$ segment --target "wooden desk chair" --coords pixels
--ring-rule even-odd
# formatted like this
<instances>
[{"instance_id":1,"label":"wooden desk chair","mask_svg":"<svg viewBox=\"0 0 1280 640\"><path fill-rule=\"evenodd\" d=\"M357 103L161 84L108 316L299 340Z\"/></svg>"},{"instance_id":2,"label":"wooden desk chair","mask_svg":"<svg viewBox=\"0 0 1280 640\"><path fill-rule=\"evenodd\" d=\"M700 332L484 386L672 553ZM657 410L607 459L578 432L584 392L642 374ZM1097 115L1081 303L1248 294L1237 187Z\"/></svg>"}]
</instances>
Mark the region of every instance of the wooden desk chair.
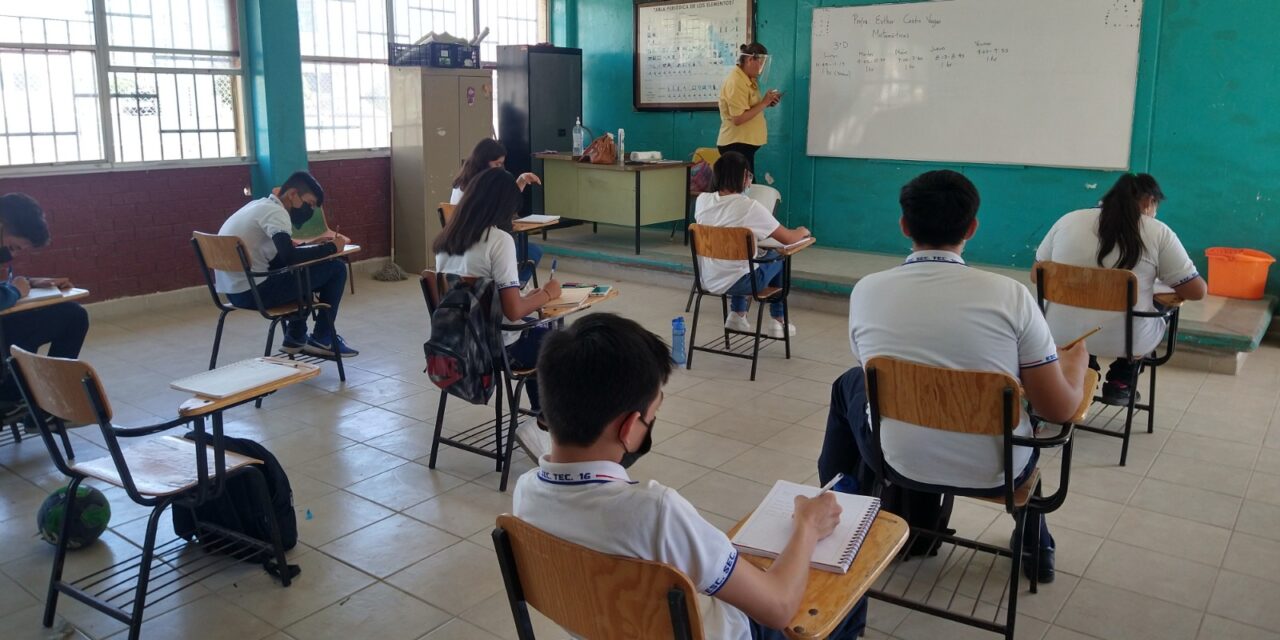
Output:
<instances>
[{"instance_id":1,"label":"wooden desk chair","mask_svg":"<svg viewBox=\"0 0 1280 640\"><path fill-rule=\"evenodd\" d=\"M330 326L333 320L329 306L316 300L312 292L307 269L287 267L266 272L253 272L244 244L237 236L224 236L194 232L192 243L212 300L220 312L208 369L215 369L227 315L239 308L224 301L216 289L213 271L242 272L248 280L258 313L270 322L263 356L271 356L276 327L285 319L329 314ZM269 308L264 305L258 290L257 278L290 273L298 284L298 302ZM299 354L281 353L289 358L315 362L331 359L336 362L340 380L345 381L345 371L337 340L333 340L334 352L324 358ZM261 407L261 399L256 404Z\"/></svg>"},{"instance_id":2,"label":"wooden desk chair","mask_svg":"<svg viewBox=\"0 0 1280 640\"><path fill-rule=\"evenodd\" d=\"M766 185L753 184L746 190L746 195L753 200L759 203L767 209L776 217L777 213L777 207L781 200L781 195L778 190ZM695 291L692 286L686 303L685 312L688 313L692 306L694 299Z\"/></svg>"},{"instance_id":3,"label":"wooden desk chair","mask_svg":"<svg viewBox=\"0 0 1280 640\"><path fill-rule=\"evenodd\" d=\"M494 376L502 382L496 396L494 418L449 436L442 436L449 392L442 389L436 418L428 467L434 469L441 444L464 450L495 460L496 470L502 472L499 490L505 492L508 482L515 440L515 432L521 415L533 415L520 407L519 402L527 381L536 374L536 369L516 370L512 368L502 341L502 330L522 330L527 325L510 325L503 323L488 327L491 333L488 337L495 349ZM445 293L459 282L475 284L478 279L424 270L421 275L421 287L429 314L433 315ZM481 305L500 305L496 288L490 283L479 295ZM508 425L504 433L504 421ZM496 313L501 317L500 308Z\"/></svg>"},{"instance_id":4,"label":"wooden desk chair","mask_svg":"<svg viewBox=\"0 0 1280 640\"><path fill-rule=\"evenodd\" d=\"M140 554L75 581L63 580L71 518L64 518L58 537L44 611L43 626L52 627L60 592L130 626L128 639L138 639L146 603L161 600L192 584L175 581L207 577L220 564L227 567L237 563L236 557L267 557L278 570L287 566L274 512L262 474L254 465L261 462L224 449L220 421L215 421L211 439L204 431L203 418L179 418L155 425L124 429L111 425L112 409L98 375L87 362L45 357L12 346L10 365L22 394L31 408L31 417L57 469L70 479L63 513L71 513L82 481L88 477L120 488L137 504L152 508ZM187 544L181 538L156 546L157 527L167 506L192 508L221 493L227 480L242 473L249 478L262 513L266 513L271 540L259 540L210 524L197 522L201 540L212 540L206 535L220 536L219 542L200 543L205 550L184 562L182 556ZM66 432L77 425L97 425L110 455L87 461L77 460ZM195 426L195 440L156 434L187 424ZM276 571L285 587L290 585L290 570ZM121 438L137 438L137 444L122 449Z\"/></svg>"},{"instance_id":5,"label":"wooden desk chair","mask_svg":"<svg viewBox=\"0 0 1280 640\"><path fill-rule=\"evenodd\" d=\"M519 640L533 640L534 635L528 609L530 605L575 636L596 640L703 639L703 632L694 585L682 572L666 564L604 554L564 540L539 529L510 514L500 515L492 534Z\"/></svg>"},{"instance_id":6,"label":"wooden desk chair","mask_svg":"<svg viewBox=\"0 0 1280 640\"><path fill-rule=\"evenodd\" d=\"M786 257L780 256L758 260L755 238L750 229L743 227L720 227L692 224L689 228L691 239L690 246L693 259L695 304L693 321L690 333L687 367L691 369L694 351L702 351L751 360L751 381L755 379L761 340L778 340L761 335L761 324L766 303L782 302L784 312L784 323L790 323L786 301L790 284L789 267L784 267L782 286L758 288L753 280L750 298L757 303L757 317L753 332L742 332L723 327L724 348L711 347L719 338L700 346L695 342L702 298L709 295L720 298L722 305L722 318L727 318L729 313L729 295L708 290L703 282L699 258L740 261L746 262L749 270L754 271L757 266L782 261L789 266ZM790 331L784 331L785 358L790 358Z\"/></svg>"},{"instance_id":7,"label":"wooden desk chair","mask_svg":"<svg viewBox=\"0 0 1280 640\"><path fill-rule=\"evenodd\" d=\"M1171 360L1176 345L1179 314L1179 306L1162 311L1144 312L1135 310L1138 288L1135 274L1127 270L1083 267L1051 262L1040 262L1035 265L1037 299L1042 311L1046 310L1048 303L1124 314L1124 357L1137 362L1128 384L1131 391L1128 403L1124 408L1126 415L1123 431L1108 430L1105 426L1077 425L1078 429L1122 439L1120 466L1126 465L1132 425L1135 411L1145 411L1147 415L1147 432L1153 434L1157 368ZM1157 350L1147 354L1135 354L1133 344L1133 323L1135 318L1163 318L1168 324L1163 355ZM1143 368L1150 368L1147 403L1138 403L1137 383ZM1094 397L1095 402L1102 400L1102 395Z\"/></svg>"},{"instance_id":8,"label":"wooden desk chair","mask_svg":"<svg viewBox=\"0 0 1280 640\"><path fill-rule=\"evenodd\" d=\"M873 431L873 451L866 454L877 478L874 487L882 487L885 480L896 485L932 492L938 487L923 486L899 474L883 460L881 421L887 417L934 430L1001 438L1005 481L1001 497L988 497L971 489L947 487L944 493L944 512L949 511L955 496L972 496L1003 504L1015 524L1011 548L1005 548L939 531L940 527L914 527L906 548L912 548L919 538L952 545L942 566L945 568L936 578L939 582L955 574L957 566L950 563L957 548L973 550L967 554L961 550L957 563L963 563L959 581L951 588L958 592L970 566L982 553L1011 559L1006 603L1003 593L994 607L995 615L991 617L977 615L988 574L967 614L951 608L955 595L942 607L931 597L939 583L916 583L921 567L901 572L910 576L903 587L899 572L907 562L901 562L871 592L872 597L1005 635L1013 640L1023 550L1022 532L1029 516L1055 511L1065 501L1070 471L1073 424L1065 423L1054 437L1039 438L1016 436L1012 433L1020 421L1023 397L1019 382L1007 373L964 371L930 366L887 357L873 357L865 364L868 403ZM1032 471L1021 485L1013 485L1021 470L1014 468L1013 449L1016 446L1039 448L1063 447L1059 488L1053 496L1042 497L1039 468ZM1039 563L1038 526L1034 518L1029 520L1036 527L1037 544L1032 548L1032 561L1037 568ZM998 620L1002 606L1007 606L1007 615L1003 623ZM980 563L976 571L990 571L995 559L984 570ZM915 599L927 589L928 594L922 600ZM1029 586L1034 594L1037 589L1035 580Z\"/></svg>"},{"instance_id":9,"label":"wooden desk chair","mask_svg":"<svg viewBox=\"0 0 1280 640\"><path fill-rule=\"evenodd\" d=\"M452 218L457 205L443 202L438 205L438 212L440 223L442 228L447 225Z\"/></svg>"}]
</instances>

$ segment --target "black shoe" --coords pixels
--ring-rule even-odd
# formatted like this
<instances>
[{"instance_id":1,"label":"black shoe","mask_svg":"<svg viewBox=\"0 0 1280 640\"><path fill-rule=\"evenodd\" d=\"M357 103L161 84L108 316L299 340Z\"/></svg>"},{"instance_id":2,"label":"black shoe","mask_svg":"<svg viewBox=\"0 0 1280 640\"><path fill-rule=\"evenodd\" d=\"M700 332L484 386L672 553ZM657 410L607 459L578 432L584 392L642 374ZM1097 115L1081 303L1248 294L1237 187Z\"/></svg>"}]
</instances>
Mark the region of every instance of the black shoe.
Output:
<instances>
[{"instance_id":1,"label":"black shoe","mask_svg":"<svg viewBox=\"0 0 1280 640\"><path fill-rule=\"evenodd\" d=\"M1106 404L1117 406L1128 406L1132 394L1135 396L1135 401L1140 401L1140 393L1132 390L1127 383L1107 381L1103 384L1102 402Z\"/></svg>"},{"instance_id":2,"label":"black shoe","mask_svg":"<svg viewBox=\"0 0 1280 640\"><path fill-rule=\"evenodd\" d=\"M1035 560L1033 551L1023 548L1021 564L1024 576L1029 580L1033 580L1041 584L1048 584L1053 582L1056 576L1055 565L1055 548L1042 546L1040 550L1039 566L1037 572L1032 566ZM1011 535L1010 547L1012 550L1014 540Z\"/></svg>"}]
</instances>

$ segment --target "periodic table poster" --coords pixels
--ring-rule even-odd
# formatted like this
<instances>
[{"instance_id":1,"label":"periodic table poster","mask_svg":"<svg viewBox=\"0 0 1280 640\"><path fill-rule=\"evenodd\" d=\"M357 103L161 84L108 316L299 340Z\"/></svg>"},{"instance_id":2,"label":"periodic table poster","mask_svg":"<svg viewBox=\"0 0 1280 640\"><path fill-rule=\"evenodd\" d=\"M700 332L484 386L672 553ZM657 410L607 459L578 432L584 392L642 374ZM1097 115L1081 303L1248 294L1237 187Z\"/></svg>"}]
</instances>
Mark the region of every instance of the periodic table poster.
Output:
<instances>
[{"instance_id":1,"label":"periodic table poster","mask_svg":"<svg viewBox=\"0 0 1280 640\"><path fill-rule=\"evenodd\" d=\"M720 87L738 56L739 46L753 40L752 0L674 0L662 2L640 2L635 5L634 103L637 110L716 110Z\"/></svg>"}]
</instances>

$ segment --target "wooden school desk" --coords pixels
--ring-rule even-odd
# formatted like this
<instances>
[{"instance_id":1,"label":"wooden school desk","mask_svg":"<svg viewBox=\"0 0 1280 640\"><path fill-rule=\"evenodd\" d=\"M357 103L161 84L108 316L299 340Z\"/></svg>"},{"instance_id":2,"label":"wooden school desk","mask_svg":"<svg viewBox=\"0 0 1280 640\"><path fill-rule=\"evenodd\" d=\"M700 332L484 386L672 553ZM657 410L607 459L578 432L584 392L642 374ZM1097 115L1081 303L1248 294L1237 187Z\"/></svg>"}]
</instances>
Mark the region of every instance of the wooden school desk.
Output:
<instances>
[{"instance_id":1,"label":"wooden school desk","mask_svg":"<svg viewBox=\"0 0 1280 640\"><path fill-rule=\"evenodd\" d=\"M579 307L567 308L541 309L539 311L541 321L534 324L540 324L544 321L557 319L561 319L569 315L583 311L601 302L618 297L619 293L617 288L613 287L605 296L589 296Z\"/></svg>"},{"instance_id":2,"label":"wooden school desk","mask_svg":"<svg viewBox=\"0 0 1280 640\"><path fill-rule=\"evenodd\" d=\"M24 298L19 300L12 306L0 312L0 316L10 315L65 302L74 301L87 297L90 293L87 289L71 288L63 291L61 296L54 296L33 300Z\"/></svg>"},{"instance_id":3,"label":"wooden school desk","mask_svg":"<svg viewBox=\"0 0 1280 640\"><path fill-rule=\"evenodd\" d=\"M310 266L327 261L337 259L345 259L349 256L362 251L362 246L355 244L347 244L339 251L333 254L319 258L295 264L289 266L293 269Z\"/></svg>"},{"instance_id":4,"label":"wooden school desk","mask_svg":"<svg viewBox=\"0 0 1280 640\"><path fill-rule=\"evenodd\" d=\"M881 509L847 573L842 574L811 568L801 606L784 631L789 639L802 640L826 638L849 614L857 603L893 560L908 539L909 527L904 519ZM773 564L773 559L741 553L741 557L762 569L767 569ZM731 539L749 518L750 513L729 531Z\"/></svg>"},{"instance_id":5,"label":"wooden school desk","mask_svg":"<svg viewBox=\"0 0 1280 640\"><path fill-rule=\"evenodd\" d=\"M688 213L686 200L689 187L688 162L678 161L658 163L598 164L578 162L570 154L538 153L533 157L544 161L543 189L545 213L568 219L635 227L635 254L640 254L640 230L642 226L664 222L683 221L686 229L684 242L688 242Z\"/></svg>"}]
</instances>

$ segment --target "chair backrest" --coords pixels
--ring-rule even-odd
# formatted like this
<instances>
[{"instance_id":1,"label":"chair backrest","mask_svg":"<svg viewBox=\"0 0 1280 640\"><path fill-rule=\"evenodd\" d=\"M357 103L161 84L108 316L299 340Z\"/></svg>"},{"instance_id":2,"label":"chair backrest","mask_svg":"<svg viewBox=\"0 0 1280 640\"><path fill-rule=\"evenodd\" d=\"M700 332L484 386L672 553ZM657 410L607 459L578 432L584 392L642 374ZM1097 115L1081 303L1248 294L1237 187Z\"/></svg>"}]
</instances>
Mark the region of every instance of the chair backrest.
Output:
<instances>
[{"instance_id":1,"label":"chair backrest","mask_svg":"<svg viewBox=\"0 0 1280 640\"><path fill-rule=\"evenodd\" d=\"M446 274L430 269L424 269L420 275L421 279L420 283L427 306L430 313L434 312L447 288L444 278ZM467 276L455 276L465 282L474 283L478 278Z\"/></svg>"},{"instance_id":2,"label":"chair backrest","mask_svg":"<svg viewBox=\"0 0 1280 640\"><path fill-rule=\"evenodd\" d=\"M702 626L695 596L697 592L688 577L674 567L657 562L607 555L567 541L545 532L510 514L498 517L494 537L513 610L520 601L526 602L575 636L603 640L687 637L693 639L703 639ZM673 624L682 626L687 635L675 635Z\"/></svg>"},{"instance_id":3,"label":"chair backrest","mask_svg":"<svg viewBox=\"0 0 1280 640\"><path fill-rule=\"evenodd\" d=\"M1137 282L1135 274L1128 270L1077 266L1053 262L1038 262L1034 267L1037 289L1040 300L1074 307L1115 312L1127 312L1136 304Z\"/></svg>"},{"instance_id":4,"label":"chair backrest","mask_svg":"<svg viewBox=\"0 0 1280 640\"><path fill-rule=\"evenodd\" d=\"M34 407L61 420L70 426L98 425L100 418L92 398L86 388L86 383L95 389L102 403L103 417L108 423L112 416L112 411L104 389L97 374L89 364L80 360L53 358L29 352L13 345L10 349L13 362L24 382Z\"/></svg>"},{"instance_id":5,"label":"chair backrest","mask_svg":"<svg viewBox=\"0 0 1280 640\"><path fill-rule=\"evenodd\" d=\"M446 226L452 218L456 209L456 205L442 202L438 207L438 213L440 218L441 226Z\"/></svg>"},{"instance_id":6,"label":"chair backrest","mask_svg":"<svg viewBox=\"0 0 1280 640\"><path fill-rule=\"evenodd\" d=\"M866 362L868 399L873 405L873 414L929 428L953 432L992 436L1004 436L1007 419L1010 430L1020 422L1021 388L1016 378L1003 373L951 369L920 364L878 355Z\"/></svg>"},{"instance_id":7,"label":"chair backrest","mask_svg":"<svg viewBox=\"0 0 1280 640\"><path fill-rule=\"evenodd\" d=\"M243 243L239 237L232 235L228 236L193 232L193 240L197 255L203 269L236 272L246 271L248 267L243 259Z\"/></svg>"},{"instance_id":8,"label":"chair backrest","mask_svg":"<svg viewBox=\"0 0 1280 640\"><path fill-rule=\"evenodd\" d=\"M714 147L700 147L695 149L692 159L694 163L699 162L705 162L710 165L714 165L721 155L718 149Z\"/></svg>"},{"instance_id":9,"label":"chair backrest","mask_svg":"<svg viewBox=\"0 0 1280 640\"><path fill-rule=\"evenodd\" d=\"M747 227L720 227L695 224L691 224L689 228L691 239L690 245L695 259L699 257L715 259L744 261L756 257L756 244L753 232Z\"/></svg>"},{"instance_id":10,"label":"chair backrest","mask_svg":"<svg viewBox=\"0 0 1280 640\"><path fill-rule=\"evenodd\" d=\"M746 195L753 200L761 204L772 214L776 216L777 207L781 199L781 195L779 191L771 186L753 183L746 191Z\"/></svg>"}]
</instances>

